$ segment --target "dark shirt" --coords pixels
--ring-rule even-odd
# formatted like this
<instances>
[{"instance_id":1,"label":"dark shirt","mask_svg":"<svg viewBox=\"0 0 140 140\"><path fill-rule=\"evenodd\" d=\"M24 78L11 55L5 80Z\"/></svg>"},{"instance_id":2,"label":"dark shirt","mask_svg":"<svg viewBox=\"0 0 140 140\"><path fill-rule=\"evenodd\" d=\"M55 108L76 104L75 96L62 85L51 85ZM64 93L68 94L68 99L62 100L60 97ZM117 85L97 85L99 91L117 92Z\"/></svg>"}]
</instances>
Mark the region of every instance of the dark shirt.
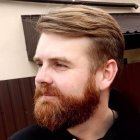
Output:
<instances>
[{"instance_id":1,"label":"dark shirt","mask_svg":"<svg viewBox=\"0 0 140 140\"><path fill-rule=\"evenodd\" d=\"M115 90L112 90L110 94L109 107L112 109L117 111L119 116L112 126L108 131L104 137L99 139L100 140L140 140L140 118L139 113L137 110L129 100L124 96L120 93ZM35 124L35 125L30 126L19 131L10 137L9 140L77 140L79 139L72 135L68 132L68 131L64 129L54 132L49 131L47 128L39 126L40 125Z\"/></svg>"}]
</instances>

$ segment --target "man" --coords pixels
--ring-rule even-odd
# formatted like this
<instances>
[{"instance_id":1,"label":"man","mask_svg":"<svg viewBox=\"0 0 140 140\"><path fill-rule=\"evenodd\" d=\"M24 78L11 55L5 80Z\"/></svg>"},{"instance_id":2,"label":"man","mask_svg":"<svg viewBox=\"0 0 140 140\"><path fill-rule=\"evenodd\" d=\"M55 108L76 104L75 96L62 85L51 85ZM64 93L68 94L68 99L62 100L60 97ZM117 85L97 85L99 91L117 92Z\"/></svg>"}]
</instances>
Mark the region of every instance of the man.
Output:
<instances>
[{"instance_id":1,"label":"man","mask_svg":"<svg viewBox=\"0 0 140 140\"><path fill-rule=\"evenodd\" d=\"M36 87L34 101L35 99L35 105L34 112L38 125L33 125L18 132L9 139L14 140L70 140L74 139L87 140L95 140L99 139L106 140L112 140L129 139L128 132L125 128L122 129L124 120L121 111L117 110L116 104L120 106L116 99L118 98L117 94L113 92L114 96L110 95L111 86L117 74L121 71L123 62L124 40L123 36L117 23L111 16L102 10L86 6L70 6L68 7L51 11L46 15L40 18L37 24L37 29L41 34L34 59L39 68L38 72L35 79L35 83ZM134 134L130 139L134 138Z\"/></svg>"}]
</instances>

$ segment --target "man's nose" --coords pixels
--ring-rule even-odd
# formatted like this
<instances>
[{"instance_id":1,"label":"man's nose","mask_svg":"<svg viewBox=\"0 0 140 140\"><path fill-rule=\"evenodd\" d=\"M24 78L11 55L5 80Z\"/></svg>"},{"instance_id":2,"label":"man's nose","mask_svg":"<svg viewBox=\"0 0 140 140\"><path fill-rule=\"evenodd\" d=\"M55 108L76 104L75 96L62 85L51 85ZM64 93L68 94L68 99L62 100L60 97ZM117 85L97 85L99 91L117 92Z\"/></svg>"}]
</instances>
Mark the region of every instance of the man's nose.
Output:
<instances>
[{"instance_id":1,"label":"man's nose","mask_svg":"<svg viewBox=\"0 0 140 140\"><path fill-rule=\"evenodd\" d=\"M46 84L52 84L53 82L51 75L51 71L47 68L43 66L40 68L39 68L38 72L35 78L35 84L38 85L45 83Z\"/></svg>"}]
</instances>

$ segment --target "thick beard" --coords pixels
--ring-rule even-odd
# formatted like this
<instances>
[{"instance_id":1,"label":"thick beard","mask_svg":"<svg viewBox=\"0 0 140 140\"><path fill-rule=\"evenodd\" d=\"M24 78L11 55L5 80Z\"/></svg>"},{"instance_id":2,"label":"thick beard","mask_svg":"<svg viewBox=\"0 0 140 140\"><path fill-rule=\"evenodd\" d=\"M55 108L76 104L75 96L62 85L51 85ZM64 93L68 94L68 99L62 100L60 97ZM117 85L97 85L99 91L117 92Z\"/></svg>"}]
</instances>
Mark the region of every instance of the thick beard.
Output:
<instances>
[{"instance_id":1,"label":"thick beard","mask_svg":"<svg viewBox=\"0 0 140 140\"><path fill-rule=\"evenodd\" d=\"M39 124L39 125L44 126L51 130L52 131L57 130L63 128L69 128L82 123L89 119L94 113L99 103L99 92L97 92L97 91L94 80L90 78L86 87L84 94L85 95L81 98L70 96L65 96L65 94L63 93L57 88L51 86L45 85L41 86L36 88L35 93L34 99L35 103L34 114L36 119ZM41 101L41 96L45 94L45 93L49 93L52 96L57 97L53 100L55 101Z\"/></svg>"}]
</instances>

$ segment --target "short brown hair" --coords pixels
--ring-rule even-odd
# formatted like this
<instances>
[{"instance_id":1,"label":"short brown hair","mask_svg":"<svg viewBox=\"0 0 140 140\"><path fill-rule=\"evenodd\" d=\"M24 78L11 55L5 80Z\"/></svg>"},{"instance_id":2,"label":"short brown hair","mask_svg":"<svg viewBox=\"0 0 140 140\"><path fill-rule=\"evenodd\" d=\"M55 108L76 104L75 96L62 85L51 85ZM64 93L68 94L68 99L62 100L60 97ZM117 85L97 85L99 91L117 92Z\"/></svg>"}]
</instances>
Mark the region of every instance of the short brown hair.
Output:
<instances>
[{"instance_id":1,"label":"short brown hair","mask_svg":"<svg viewBox=\"0 0 140 140\"><path fill-rule=\"evenodd\" d=\"M89 50L89 54L90 58L93 63L90 65L93 65L95 71L104 64L107 60L112 59L113 59L117 62L118 68L119 69L121 69L123 62L124 43L124 39L119 26L117 22L114 19L114 18L104 11L100 9L95 8L88 6L78 5L76 6L70 6L63 8L57 9L53 11L51 11L47 14L45 16L41 16L37 24L37 29L41 32L51 32L60 34L73 37L80 37L85 36L91 38L93 41L93 46L91 46Z\"/></svg>"}]
</instances>

